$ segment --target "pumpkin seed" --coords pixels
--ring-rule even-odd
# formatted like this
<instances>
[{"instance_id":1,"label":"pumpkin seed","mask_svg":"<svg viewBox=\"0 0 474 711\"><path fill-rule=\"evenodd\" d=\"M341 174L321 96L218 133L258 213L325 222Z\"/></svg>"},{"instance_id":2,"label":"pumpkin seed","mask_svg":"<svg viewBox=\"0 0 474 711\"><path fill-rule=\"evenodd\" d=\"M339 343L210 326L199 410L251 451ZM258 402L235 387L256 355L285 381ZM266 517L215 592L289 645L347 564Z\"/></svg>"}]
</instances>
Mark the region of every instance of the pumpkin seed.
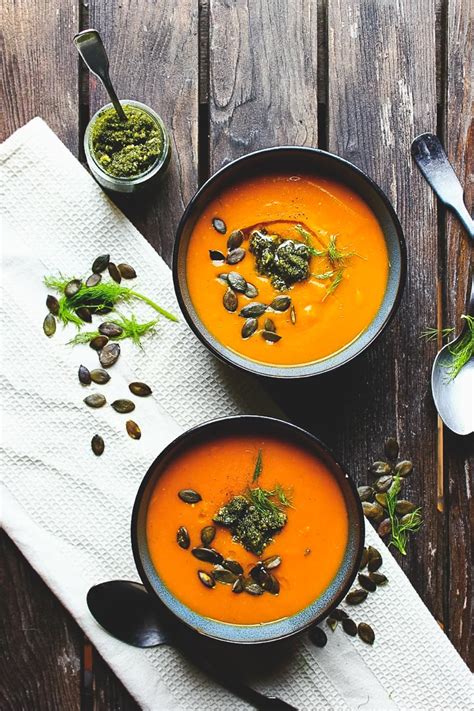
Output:
<instances>
[{"instance_id":1,"label":"pumpkin seed","mask_svg":"<svg viewBox=\"0 0 474 711\"><path fill-rule=\"evenodd\" d=\"M333 632L334 632L338 625L338 621L335 619L331 617L329 617L326 619L326 623L330 628Z\"/></svg>"},{"instance_id":2,"label":"pumpkin seed","mask_svg":"<svg viewBox=\"0 0 474 711\"><path fill-rule=\"evenodd\" d=\"M390 475L383 475L374 482L374 488L377 492L382 493L387 492L393 482L393 477Z\"/></svg>"},{"instance_id":3,"label":"pumpkin seed","mask_svg":"<svg viewBox=\"0 0 474 711\"><path fill-rule=\"evenodd\" d=\"M348 617L342 620L342 626L344 631L349 635L355 637L357 634L357 624L350 618Z\"/></svg>"},{"instance_id":4,"label":"pumpkin seed","mask_svg":"<svg viewBox=\"0 0 474 711\"><path fill-rule=\"evenodd\" d=\"M133 279L137 277L137 275L135 269L131 266L125 263L121 263L117 265L117 269L119 270L120 274L123 279Z\"/></svg>"},{"instance_id":5,"label":"pumpkin seed","mask_svg":"<svg viewBox=\"0 0 474 711\"><path fill-rule=\"evenodd\" d=\"M358 628L358 634L361 640L368 644L372 645L375 639L375 635L373 630L368 624L364 623L359 623Z\"/></svg>"},{"instance_id":6,"label":"pumpkin seed","mask_svg":"<svg viewBox=\"0 0 474 711\"><path fill-rule=\"evenodd\" d=\"M205 587L210 588L214 588L216 584L216 583L212 575L204 571L198 569L197 574L201 582Z\"/></svg>"},{"instance_id":7,"label":"pumpkin seed","mask_svg":"<svg viewBox=\"0 0 474 711\"><path fill-rule=\"evenodd\" d=\"M57 315L59 311L59 303L58 299L54 296L52 295L48 295L46 299L46 305L50 313L54 315Z\"/></svg>"},{"instance_id":8,"label":"pumpkin seed","mask_svg":"<svg viewBox=\"0 0 474 711\"><path fill-rule=\"evenodd\" d=\"M131 439L139 440L141 437L141 430L137 423L129 419L126 423L126 430Z\"/></svg>"},{"instance_id":9,"label":"pumpkin seed","mask_svg":"<svg viewBox=\"0 0 474 711\"><path fill-rule=\"evenodd\" d=\"M243 592L243 585L241 577L238 577L232 586L232 592L238 594L242 592Z\"/></svg>"},{"instance_id":10,"label":"pumpkin seed","mask_svg":"<svg viewBox=\"0 0 474 711\"><path fill-rule=\"evenodd\" d=\"M420 524L421 522L421 517L420 513L416 514L412 512L401 516L400 520L400 524L404 525L409 523L413 524L413 522L419 520Z\"/></svg>"},{"instance_id":11,"label":"pumpkin seed","mask_svg":"<svg viewBox=\"0 0 474 711\"><path fill-rule=\"evenodd\" d=\"M231 288L227 288L227 289L223 297L223 304L226 310L232 313L235 312L238 306L238 299L236 294Z\"/></svg>"},{"instance_id":12,"label":"pumpkin seed","mask_svg":"<svg viewBox=\"0 0 474 711\"><path fill-rule=\"evenodd\" d=\"M253 335L257 329L258 325L258 322L256 318L248 318L244 323L241 332L242 338L246 339Z\"/></svg>"},{"instance_id":13,"label":"pumpkin seed","mask_svg":"<svg viewBox=\"0 0 474 711\"><path fill-rule=\"evenodd\" d=\"M322 648L327 644L327 637L325 633L322 629L317 626L313 626L309 631L308 636L311 642L317 647Z\"/></svg>"},{"instance_id":14,"label":"pumpkin seed","mask_svg":"<svg viewBox=\"0 0 474 711\"><path fill-rule=\"evenodd\" d=\"M98 408L103 407L106 403L106 399L104 395L97 393L93 393L85 398L83 400L86 405L92 408Z\"/></svg>"},{"instance_id":15,"label":"pumpkin seed","mask_svg":"<svg viewBox=\"0 0 474 711\"><path fill-rule=\"evenodd\" d=\"M260 595L264 592L261 586L256 583L252 578L247 577L242 579L243 590L247 593L253 595Z\"/></svg>"},{"instance_id":16,"label":"pumpkin seed","mask_svg":"<svg viewBox=\"0 0 474 711\"><path fill-rule=\"evenodd\" d=\"M225 234L227 230L225 222L220 218L215 216L212 220L212 224L215 230L221 234Z\"/></svg>"},{"instance_id":17,"label":"pumpkin seed","mask_svg":"<svg viewBox=\"0 0 474 711\"><path fill-rule=\"evenodd\" d=\"M280 591L280 584L278 580L274 575L270 574L268 582L265 583L264 588L266 590L271 594L274 595L278 595Z\"/></svg>"},{"instance_id":18,"label":"pumpkin seed","mask_svg":"<svg viewBox=\"0 0 474 711\"><path fill-rule=\"evenodd\" d=\"M100 274L93 273L93 274L88 277L85 283L85 287L90 288L96 286L100 283L102 278Z\"/></svg>"},{"instance_id":19,"label":"pumpkin seed","mask_svg":"<svg viewBox=\"0 0 474 711\"><path fill-rule=\"evenodd\" d=\"M200 547L194 547L191 552L197 559L207 563L216 564L221 564L223 560L222 555L212 548Z\"/></svg>"},{"instance_id":20,"label":"pumpkin seed","mask_svg":"<svg viewBox=\"0 0 474 711\"><path fill-rule=\"evenodd\" d=\"M369 573L369 578L378 586L386 584L388 582L388 578L383 574L376 572L371 572L373 573Z\"/></svg>"},{"instance_id":21,"label":"pumpkin seed","mask_svg":"<svg viewBox=\"0 0 474 711\"><path fill-rule=\"evenodd\" d=\"M105 254L97 257L94 261L92 265L92 273L98 274L104 271L107 267L109 263L110 258L110 254Z\"/></svg>"},{"instance_id":22,"label":"pumpkin seed","mask_svg":"<svg viewBox=\"0 0 474 711\"><path fill-rule=\"evenodd\" d=\"M276 328L275 324L273 320L269 318L268 317L265 321L264 326L264 330L276 333Z\"/></svg>"},{"instance_id":23,"label":"pumpkin seed","mask_svg":"<svg viewBox=\"0 0 474 711\"><path fill-rule=\"evenodd\" d=\"M266 570L272 570L279 566L281 563L281 557L278 555L274 555L267 558L262 561L262 564Z\"/></svg>"},{"instance_id":24,"label":"pumpkin seed","mask_svg":"<svg viewBox=\"0 0 474 711\"><path fill-rule=\"evenodd\" d=\"M104 453L105 446L103 438L99 434L95 434L91 441L91 447L93 452L96 456L100 456Z\"/></svg>"},{"instance_id":25,"label":"pumpkin seed","mask_svg":"<svg viewBox=\"0 0 474 711\"><path fill-rule=\"evenodd\" d=\"M216 533L216 526L211 525L204 527L201 531L200 537L202 543L204 547L209 547L215 537Z\"/></svg>"},{"instance_id":26,"label":"pumpkin seed","mask_svg":"<svg viewBox=\"0 0 474 711\"><path fill-rule=\"evenodd\" d=\"M233 585L238 577L236 576L230 571L219 565L214 567L213 575L214 579L219 583Z\"/></svg>"},{"instance_id":27,"label":"pumpkin seed","mask_svg":"<svg viewBox=\"0 0 474 711\"><path fill-rule=\"evenodd\" d=\"M137 396L142 397L146 397L152 395L152 389L146 383L137 381L129 384L129 388L132 393Z\"/></svg>"},{"instance_id":28,"label":"pumpkin seed","mask_svg":"<svg viewBox=\"0 0 474 711\"><path fill-rule=\"evenodd\" d=\"M374 592L376 589L376 584L375 582L371 580L369 576L359 572L358 577L358 581L362 588L363 588L369 592Z\"/></svg>"},{"instance_id":29,"label":"pumpkin seed","mask_svg":"<svg viewBox=\"0 0 474 711\"><path fill-rule=\"evenodd\" d=\"M376 461L372 463L369 469L371 473L379 477L383 475L386 475L390 473L391 469L390 465L386 462L382 461Z\"/></svg>"},{"instance_id":30,"label":"pumpkin seed","mask_svg":"<svg viewBox=\"0 0 474 711\"><path fill-rule=\"evenodd\" d=\"M368 552L366 547L364 547L363 550L361 560L359 567L359 570L361 570L366 567L368 559Z\"/></svg>"},{"instance_id":31,"label":"pumpkin seed","mask_svg":"<svg viewBox=\"0 0 474 711\"><path fill-rule=\"evenodd\" d=\"M261 333L262 337L268 342L274 343L278 342L281 338L281 336L276 333L271 331L263 330Z\"/></svg>"},{"instance_id":32,"label":"pumpkin seed","mask_svg":"<svg viewBox=\"0 0 474 711\"><path fill-rule=\"evenodd\" d=\"M108 337L109 338L115 338L119 336L123 333L123 329L115 323L111 322L104 322L99 325L98 329L99 333Z\"/></svg>"},{"instance_id":33,"label":"pumpkin seed","mask_svg":"<svg viewBox=\"0 0 474 711\"><path fill-rule=\"evenodd\" d=\"M94 338L89 342L89 346L93 349L97 351L101 351L105 346L108 342L109 339L106 336L100 335Z\"/></svg>"},{"instance_id":34,"label":"pumpkin seed","mask_svg":"<svg viewBox=\"0 0 474 711\"><path fill-rule=\"evenodd\" d=\"M91 374L88 368L82 365L80 365L78 371L78 378L81 384L85 385L89 385L91 382Z\"/></svg>"},{"instance_id":35,"label":"pumpkin seed","mask_svg":"<svg viewBox=\"0 0 474 711\"><path fill-rule=\"evenodd\" d=\"M366 502L371 500L373 496L373 491L372 487L368 486L360 486L359 485L358 490L359 497L362 502Z\"/></svg>"},{"instance_id":36,"label":"pumpkin seed","mask_svg":"<svg viewBox=\"0 0 474 711\"><path fill-rule=\"evenodd\" d=\"M228 273L227 277L229 285L233 290L244 294L247 288L247 283L244 277L237 272L233 271Z\"/></svg>"},{"instance_id":37,"label":"pumpkin seed","mask_svg":"<svg viewBox=\"0 0 474 711\"><path fill-rule=\"evenodd\" d=\"M178 497L184 502L190 504L194 504L202 500L201 495L196 491L192 489L183 489L178 492Z\"/></svg>"},{"instance_id":38,"label":"pumpkin seed","mask_svg":"<svg viewBox=\"0 0 474 711\"><path fill-rule=\"evenodd\" d=\"M366 599L368 594L366 590L358 588L350 592L345 598L345 602L350 605L356 605L362 603Z\"/></svg>"},{"instance_id":39,"label":"pumpkin seed","mask_svg":"<svg viewBox=\"0 0 474 711\"><path fill-rule=\"evenodd\" d=\"M280 312L284 312L290 307L291 301L290 297L282 295L277 297L271 302L270 307L274 310Z\"/></svg>"},{"instance_id":40,"label":"pumpkin seed","mask_svg":"<svg viewBox=\"0 0 474 711\"><path fill-rule=\"evenodd\" d=\"M224 262L225 260L225 256L221 251L217 250L209 250L209 254L211 261Z\"/></svg>"},{"instance_id":41,"label":"pumpkin seed","mask_svg":"<svg viewBox=\"0 0 474 711\"><path fill-rule=\"evenodd\" d=\"M383 509L378 503L362 502L362 506L364 515L369 519L377 522L381 520L384 514Z\"/></svg>"},{"instance_id":42,"label":"pumpkin seed","mask_svg":"<svg viewBox=\"0 0 474 711\"><path fill-rule=\"evenodd\" d=\"M82 285L81 280L77 279L73 279L67 283L64 289L64 294L65 292L66 297L70 298L76 295L80 289Z\"/></svg>"},{"instance_id":43,"label":"pumpkin seed","mask_svg":"<svg viewBox=\"0 0 474 711\"><path fill-rule=\"evenodd\" d=\"M384 447L384 451L386 456L389 460L394 460L398 457L399 451L399 447L398 443L396 439L391 437L386 440Z\"/></svg>"},{"instance_id":44,"label":"pumpkin seed","mask_svg":"<svg viewBox=\"0 0 474 711\"><path fill-rule=\"evenodd\" d=\"M117 412L121 414L131 413L135 408L135 404L131 401L127 399L118 399L111 403L112 408Z\"/></svg>"},{"instance_id":45,"label":"pumpkin seed","mask_svg":"<svg viewBox=\"0 0 474 711\"><path fill-rule=\"evenodd\" d=\"M387 508L387 494L385 493L376 493L375 498L376 502L384 508Z\"/></svg>"},{"instance_id":46,"label":"pumpkin seed","mask_svg":"<svg viewBox=\"0 0 474 711\"><path fill-rule=\"evenodd\" d=\"M180 547L184 549L188 549L190 544L190 538L188 530L184 526L178 527L176 538L177 542Z\"/></svg>"},{"instance_id":47,"label":"pumpkin seed","mask_svg":"<svg viewBox=\"0 0 474 711\"><path fill-rule=\"evenodd\" d=\"M258 562L257 564L252 567L249 573L253 580L263 587L263 581L269 578L270 573L267 572L263 566L262 562Z\"/></svg>"},{"instance_id":48,"label":"pumpkin seed","mask_svg":"<svg viewBox=\"0 0 474 711\"><path fill-rule=\"evenodd\" d=\"M258 296L258 289L252 284L248 282L247 281L247 286L245 291L244 294L247 298L254 298Z\"/></svg>"},{"instance_id":49,"label":"pumpkin seed","mask_svg":"<svg viewBox=\"0 0 474 711\"><path fill-rule=\"evenodd\" d=\"M92 321L92 314L89 308L84 306L76 309L75 312L79 317L82 321L89 323L93 322Z\"/></svg>"},{"instance_id":50,"label":"pumpkin seed","mask_svg":"<svg viewBox=\"0 0 474 711\"><path fill-rule=\"evenodd\" d=\"M390 533L392 529L391 522L389 518L385 518L379 525L377 529L378 534L382 537L382 538L386 536Z\"/></svg>"},{"instance_id":51,"label":"pumpkin seed","mask_svg":"<svg viewBox=\"0 0 474 711\"><path fill-rule=\"evenodd\" d=\"M103 384L107 383L110 379L110 375L105 370L101 369L95 369L90 372L91 381L97 384Z\"/></svg>"},{"instance_id":52,"label":"pumpkin seed","mask_svg":"<svg viewBox=\"0 0 474 711\"><path fill-rule=\"evenodd\" d=\"M230 559L226 559L221 563L222 567L223 567L236 575L242 575L243 573L243 569L241 565L236 561Z\"/></svg>"},{"instance_id":53,"label":"pumpkin seed","mask_svg":"<svg viewBox=\"0 0 474 711\"><path fill-rule=\"evenodd\" d=\"M109 274L113 281L114 281L119 284L120 284L122 278L120 272L115 264L111 262L109 262L108 266L108 270Z\"/></svg>"},{"instance_id":54,"label":"pumpkin seed","mask_svg":"<svg viewBox=\"0 0 474 711\"><path fill-rule=\"evenodd\" d=\"M331 618L332 618L337 621L343 621L341 620L346 619L349 617L347 613L343 610L339 608L337 608L331 612Z\"/></svg>"},{"instance_id":55,"label":"pumpkin seed","mask_svg":"<svg viewBox=\"0 0 474 711\"><path fill-rule=\"evenodd\" d=\"M245 249L239 247L239 248L233 250L228 253L226 260L228 264L233 265L241 262L244 258L246 254Z\"/></svg>"},{"instance_id":56,"label":"pumpkin seed","mask_svg":"<svg viewBox=\"0 0 474 711\"><path fill-rule=\"evenodd\" d=\"M227 284L228 282L228 274L226 273L220 273L217 278L223 282Z\"/></svg>"},{"instance_id":57,"label":"pumpkin seed","mask_svg":"<svg viewBox=\"0 0 474 711\"><path fill-rule=\"evenodd\" d=\"M108 342L99 352L99 361L104 368L112 367L118 359L120 355L120 344L112 342Z\"/></svg>"},{"instance_id":58,"label":"pumpkin seed","mask_svg":"<svg viewBox=\"0 0 474 711\"><path fill-rule=\"evenodd\" d=\"M294 305L292 305L290 311L290 319L292 324L295 325L296 323L296 311Z\"/></svg>"},{"instance_id":59,"label":"pumpkin seed","mask_svg":"<svg viewBox=\"0 0 474 711\"><path fill-rule=\"evenodd\" d=\"M395 468L395 474L401 477L405 477L411 474L413 470L413 463L407 460L403 460L398 463Z\"/></svg>"},{"instance_id":60,"label":"pumpkin seed","mask_svg":"<svg viewBox=\"0 0 474 711\"><path fill-rule=\"evenodd\" d=\"M266 309L266 305L262 303L258 302L252 302L242 308L239 314L242 317L246 318L253 317L257 317L263 314Z\"/></svg>"},{"instance_id":61,"label":"pumpkin seed","mask_svg":"<svg viewBox=\"0 0 474 711\"><path fill-rule=\"evenodd\" d=\"M402 516L411 513L416 510L417 506L410 501L401 499L397 501L395 509L397 514L402 515Z\"/></svg>"},{"instance_id":62,"label":"pumpkin seed","mask_svg":"<svg viewBox=\"0 0 474 711\"><path fill-rule=\"evenodd\" d=\"M382 559L381 555L377 549L369 545L368 550L368 568L369 572L375 572L382 564Z\"/></svg>"},{"instance_id":63,"label":"pumpkin seed","mask_svg":"<svg viewBox=\"0 0 474 711\"><path fill-rule=\"evenodd\" d=\"M43 330L46 336L51 337L56 331L56 320L52 312L48 313L43 322Z\"/></svg>"},{"instance_id":64,"label":"pumpkin seed","mask_svg":"<svg viewBox=\"0 0 474 711\"><path fill-rule=\"evenodd\" d=\"M231 232L228 238L227 243L227 250L231 251L240 247L244 239L244 233L240 230L235 230Z\"/></svg>"}]
</instances>

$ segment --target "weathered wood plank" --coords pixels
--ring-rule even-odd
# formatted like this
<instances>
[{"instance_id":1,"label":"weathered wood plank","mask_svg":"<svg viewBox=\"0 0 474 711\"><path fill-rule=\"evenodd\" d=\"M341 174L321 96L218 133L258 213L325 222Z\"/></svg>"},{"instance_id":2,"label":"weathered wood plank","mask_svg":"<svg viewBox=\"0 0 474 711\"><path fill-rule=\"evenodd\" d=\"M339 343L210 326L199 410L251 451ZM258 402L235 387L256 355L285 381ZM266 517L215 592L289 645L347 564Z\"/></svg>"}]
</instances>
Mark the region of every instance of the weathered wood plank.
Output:
<instances>
[{"instance_id":1,"label":"weathered wood plank","mask_svg":"<svg viewBox=\"0 0 474 711\"><path fill-rule=\"evenodd\" d=\"M213 171L228 161L253 150L279 144L317 145L317 15L317 0L295 0L291 4L281 0L261 0L251 3L242 1L210 0L210 144L211 166Z\"/></svg>"},{"instance_id":2,"label":"weathered wood plank","mask_svg":"<svg viewBox=\"0 0 474 711\"><path fill-rule=\"evenodd\" d=\"M445 473L449 497L448 501L449 579L450 603L447 624L447 632L462 656L474 667L474 655L472 623L472 535L473 505L471 495L472 469L474 450L474 437L459 438L446 429L444 439L445 463ZM468 208L472 211L474 195L474 153L472 64L473 60L474 6L461 0L448 0L446 18L445 64L445 86L443 126L444 143L449 157L465 188L465 197ZM459 316L465 312L466 293L470 276L471 244L455 218L448 214L445 225L444 260L445 265L443 282L445 300L444 325L460 327Z\"/></svg>"},{"instance_id":3,"label":"weathered wood plank","mask_svg":"<svg viewBox=\"0 0 474 711\"><path fill-rule=\"evenodd\" d=\"M172 161L162 184L150 193L117 202L127 215L168 262L171 258L175 229L184 208L197 186L198 118L198 3L188 0L177 3L172 0L158 3L148 0L139 3L133 0L116 3L94 0L89 6L89 23L101 33L110 56L110 72L119 97L140 100L148 104L160 114L172 135ZM90 102L92 113L108 100L101 85L92 77L90 81Z\"/></svg>"}]
</instances>

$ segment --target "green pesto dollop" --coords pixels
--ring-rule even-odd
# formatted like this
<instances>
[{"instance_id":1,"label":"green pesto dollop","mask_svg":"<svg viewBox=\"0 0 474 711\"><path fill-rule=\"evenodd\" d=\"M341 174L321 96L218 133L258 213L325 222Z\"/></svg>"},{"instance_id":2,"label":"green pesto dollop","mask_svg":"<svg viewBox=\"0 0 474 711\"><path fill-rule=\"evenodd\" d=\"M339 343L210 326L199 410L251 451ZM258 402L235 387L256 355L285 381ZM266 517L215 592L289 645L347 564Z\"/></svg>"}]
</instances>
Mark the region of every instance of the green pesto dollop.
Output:
<instances>
[{"instance_id":1,"label":"green pesto dollop","mask_svg":"<svg viewBox=\"0 0 474 711\"><path fill-rule=\"evenodd\" d=\"M149 114L139 108L128 105L123 105L124 111L127 117L126 122L121 121L115 110L111 106L100 113L93 125L91 134L92 150L97 161L104 171L115 177L124 178L133 178L145 172L159 159L163 150L164 139L162 129Z\"/></svg>"},{"instance_id":2,"label":"green pesto dollop","mask_svg":"<svg viewBox=\"0 0 474 711\"><path fill-rule=\"evenodd\" d=\"M255 257L258 274L267 275L275 289L283 291L288 289L292 284L309 278L309 265L311 254L307 246L301 242L284 238L276 234L268 234L265 229L252 231L249 239L250 251Z\"/></svg>"}]
</instances>

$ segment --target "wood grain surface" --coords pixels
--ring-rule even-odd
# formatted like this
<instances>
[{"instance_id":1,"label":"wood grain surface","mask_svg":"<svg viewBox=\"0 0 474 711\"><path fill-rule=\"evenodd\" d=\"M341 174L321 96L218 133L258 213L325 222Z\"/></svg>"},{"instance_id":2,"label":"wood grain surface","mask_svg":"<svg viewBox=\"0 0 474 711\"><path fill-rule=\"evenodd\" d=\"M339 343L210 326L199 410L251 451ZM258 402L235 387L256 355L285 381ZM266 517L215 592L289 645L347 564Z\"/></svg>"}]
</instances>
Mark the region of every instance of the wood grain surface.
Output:
<instances>
[{"instance_id":1,"label":"wood grain surface","mask_svg":"<svg viewBox=\"0 0 474 711\"><path fill-rule=\"evenodd\" d=\"M403 302L394 321L372 350L335 374L310 382L266 386L295 421L305 425L329 443L359 481L365 483L367 463L381 456L386 435L398 436L403 457L412 458L416 467L405 494L423 506L425 525L410 545L408 558L400 561L421 596L463 656L473 666L469 602L472 592L471 563L470 486L474 438L459 438L439 427L429 388L429 372L438 345L418 338L425 326L454 325L463 313L471 249L456 222L441 211L410 159L411 138L426 130L438 132L465 187L468 207L472 210L473 189L472 70L472 4L461 0L214 0L34 0L2 3L2 139L35 115L41 115L77 156L88 117L105 101L104 91L80 66L71 40L75 32L90 26L99 29L110 54L112 78L120 96L145 101L158 111L173 134L172 166L160 190L141 198L116 202L169 263L176 224L197 183L226 162L251 150L286 143L328 148L356 163L381 185L393 202L402 221L409 250L409 272ZM79 628L3 533L0 547L2 639L0 661L0 708L14 711L35 709L132 710L138 707L96 652L92 653Z\"/></svg>"}]
</instances>

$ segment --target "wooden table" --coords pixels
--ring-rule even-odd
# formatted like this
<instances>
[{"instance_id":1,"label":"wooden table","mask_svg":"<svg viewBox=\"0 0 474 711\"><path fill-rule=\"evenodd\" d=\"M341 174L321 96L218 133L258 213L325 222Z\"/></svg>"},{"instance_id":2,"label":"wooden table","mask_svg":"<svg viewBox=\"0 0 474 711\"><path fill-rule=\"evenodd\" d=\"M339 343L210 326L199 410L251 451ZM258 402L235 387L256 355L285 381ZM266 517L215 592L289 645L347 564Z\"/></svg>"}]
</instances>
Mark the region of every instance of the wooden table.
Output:
<instances>
[{"instance_id":1,"label":"wooden table","mask_svg":"<svg viewBox=\"0 0 474 711\"><path fill-rule=\"evenodd\" d=\"M465 0L133 0L12 0L3 4L4 55L3 74L3 138L39 113L82 161L82 137L89 115L105 102L104 91L80 66L71 38L80 28L97 27L110 51L111 72L120 96L146 101L160 113L173 134L173 162L160 195L120 206L169 263L175 227L189 198L208 175L233 158L256 149L279 144L319 146L355 162L382 186L394 203L404 228L409 250L408 279L402 304L392 325L371 350L340 371L297 386L270 386L291 417L321 435L360 482L365 482L367 464L381 455L386 435L398 436L402 455L413 460L417 471L407 483L407 497L422 504L425 523L400 565L464 659L469 660L471 579L470 480L469 457L473 451L473 438L459 438L440 426L430 393L430 369L438 344L419 339L424 327L458 324L464 306L470 259L469 243L455 221L440 208L410 158L410 140L423 131L438 132L466 189L468 207L472 206L473 135L472 130L472 4ZM1 540L2 585L4 592L0 671L0 708L13 710L28 709L131 709L137 707L82 634L81 630L4 534Z\"/></svg>"}]
</instances>

